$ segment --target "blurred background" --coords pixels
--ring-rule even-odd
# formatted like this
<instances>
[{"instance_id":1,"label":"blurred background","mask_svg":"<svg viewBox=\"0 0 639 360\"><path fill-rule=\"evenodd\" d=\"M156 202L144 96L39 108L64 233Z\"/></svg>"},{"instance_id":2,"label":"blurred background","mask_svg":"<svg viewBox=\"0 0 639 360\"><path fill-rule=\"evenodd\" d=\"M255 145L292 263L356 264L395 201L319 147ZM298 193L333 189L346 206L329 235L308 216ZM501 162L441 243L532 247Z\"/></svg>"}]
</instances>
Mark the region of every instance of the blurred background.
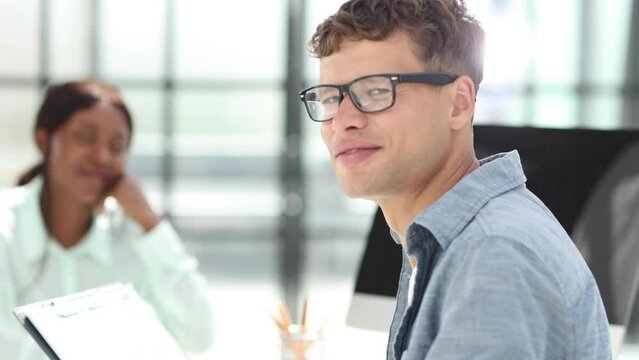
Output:
<instances>
[{"instance_id":1,"label":"blurred background","mask_svg":"<svg viewBox=\"0 0 639 360\"><path fill-rule=\"evenodd\" d=\"M119 86L133 113L135 130L129 169L140 178L154 207L173 222L210 283L216 330L215 346L200 358L278 358L280 350L278 335L267 314L285 299L296 315L304 298L310 298L310 322L327 325L323 346L324 358L384 358L386 334L347 328L343 325L360 257L375 208L370 202L345 198L339 190L319 134L319 125L307 119L298 97L299 90L318 81L318 61L307 56L305 45L318 23L336 11L342 0L107 0L0 0L0 186L13 186L19 173L38 160L31 131L44 88L50 83L93 77ZM607 129L639 127L639 0L467 0L468 7L482 23L487 34L484 80L478 95L475 123L571 128L576 127ZM367 339L367 348L349 349L352 338Z\"/></svg>"}]
</instances>

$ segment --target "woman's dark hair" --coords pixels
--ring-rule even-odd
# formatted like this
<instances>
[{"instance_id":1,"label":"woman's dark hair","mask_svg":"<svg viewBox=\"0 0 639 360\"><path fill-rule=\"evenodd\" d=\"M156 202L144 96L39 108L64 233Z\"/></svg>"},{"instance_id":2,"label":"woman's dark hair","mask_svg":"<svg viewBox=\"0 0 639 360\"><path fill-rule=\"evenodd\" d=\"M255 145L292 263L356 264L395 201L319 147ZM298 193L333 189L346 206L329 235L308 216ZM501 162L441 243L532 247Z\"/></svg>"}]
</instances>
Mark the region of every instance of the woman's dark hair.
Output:
<instances>
[{"instance_id":1,"label":"woman's dark hair","mask_svg":"<svg viewBox=\"0 0 639 360\"><path fill-rule=\"evenodd\" d=\"M34 130L34 134L41 129L45 130L50 136L73 115L77 110L87 109L100 102L107 103L120 111L124 116L131 135L133 130L132 118L126 105L117 88L113 86L92 80L71 82L57 85L53 85L48 88L43 102L37 114ZM46 156L40 163L32 167L21 175L18 180L18 185L23 185L28 183L35 177L44 172L46 165Z\"/></svg>"}]
</instances>

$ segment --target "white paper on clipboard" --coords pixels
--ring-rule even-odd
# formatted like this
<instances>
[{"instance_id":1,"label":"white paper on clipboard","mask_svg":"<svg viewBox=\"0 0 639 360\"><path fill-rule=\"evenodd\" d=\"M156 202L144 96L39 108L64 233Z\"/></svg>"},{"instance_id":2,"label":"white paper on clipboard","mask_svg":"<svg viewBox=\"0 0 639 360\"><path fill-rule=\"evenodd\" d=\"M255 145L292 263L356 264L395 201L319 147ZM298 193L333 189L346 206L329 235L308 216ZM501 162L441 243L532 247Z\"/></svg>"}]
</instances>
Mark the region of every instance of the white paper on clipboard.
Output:
<instances>
[{"instance_id":1,"label":"white paper on clipboard","mask_svg":"<svg viewBox=\"0 0 639 360\"><path fill-rule=\"evenodd\" d=\"M135 359L186 360L186 356L159 320L150 305L143 301L130 284L118 283L66 296L22 306L14 309L14 314L50 358L54 360L120 359Z\"/></svg>"}]
</instances>

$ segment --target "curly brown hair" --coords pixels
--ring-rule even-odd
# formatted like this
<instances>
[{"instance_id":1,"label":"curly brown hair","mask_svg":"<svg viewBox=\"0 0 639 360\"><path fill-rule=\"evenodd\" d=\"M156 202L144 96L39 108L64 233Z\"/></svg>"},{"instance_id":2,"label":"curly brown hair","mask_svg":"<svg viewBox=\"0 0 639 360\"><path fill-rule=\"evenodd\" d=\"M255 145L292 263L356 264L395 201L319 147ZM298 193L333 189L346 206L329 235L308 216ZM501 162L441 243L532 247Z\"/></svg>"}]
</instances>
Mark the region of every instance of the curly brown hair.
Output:
<instances>
[{"instance_id":1,"label":"curly brown hair","mask_svg":"<svg viewBox=\"0 0 639 360\"><path fill-rule=\"evenodd\" d=\"M414 42L419 55L424 60L425 68L431 71L447 71L469 76L473 80L476 91L482 79L483 73L484 33L479 22L468 13L463 0L350 0L343 4L337 12L322 22L317 28L308 45L309 53L318 58L326 57L339 50L340 44L345 40L365 40L380 41L386 39L398 30L406 32Z\"/></svg>"}]
</instances>

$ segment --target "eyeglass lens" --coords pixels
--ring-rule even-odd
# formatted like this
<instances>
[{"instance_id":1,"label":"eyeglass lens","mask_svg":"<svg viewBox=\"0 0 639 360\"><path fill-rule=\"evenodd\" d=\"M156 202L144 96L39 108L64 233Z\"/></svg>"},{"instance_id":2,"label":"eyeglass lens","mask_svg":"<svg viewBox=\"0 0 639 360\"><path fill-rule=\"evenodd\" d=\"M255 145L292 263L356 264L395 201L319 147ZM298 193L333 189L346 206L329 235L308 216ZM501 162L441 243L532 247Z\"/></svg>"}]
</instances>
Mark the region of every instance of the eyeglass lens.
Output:
<instances>
[{"instance_id":1,"label":"eyeglass lens","mask_svg":"<svg viewBox=\"0 0 639 360\"><path fill-rule=\"evenodd\" d=\"M348 90L352 101L359 110L365 112L374 112L384 110L392 105L394 97L394 88L391 79L386 76L372 76L359 79L350 84ZM318 86L308 91L305 96L305 103L308 111L311 118L317 121L323 121L331 119L336 113L342 99L341 90L335 86Z\"/></svg>"}]
</instances>

